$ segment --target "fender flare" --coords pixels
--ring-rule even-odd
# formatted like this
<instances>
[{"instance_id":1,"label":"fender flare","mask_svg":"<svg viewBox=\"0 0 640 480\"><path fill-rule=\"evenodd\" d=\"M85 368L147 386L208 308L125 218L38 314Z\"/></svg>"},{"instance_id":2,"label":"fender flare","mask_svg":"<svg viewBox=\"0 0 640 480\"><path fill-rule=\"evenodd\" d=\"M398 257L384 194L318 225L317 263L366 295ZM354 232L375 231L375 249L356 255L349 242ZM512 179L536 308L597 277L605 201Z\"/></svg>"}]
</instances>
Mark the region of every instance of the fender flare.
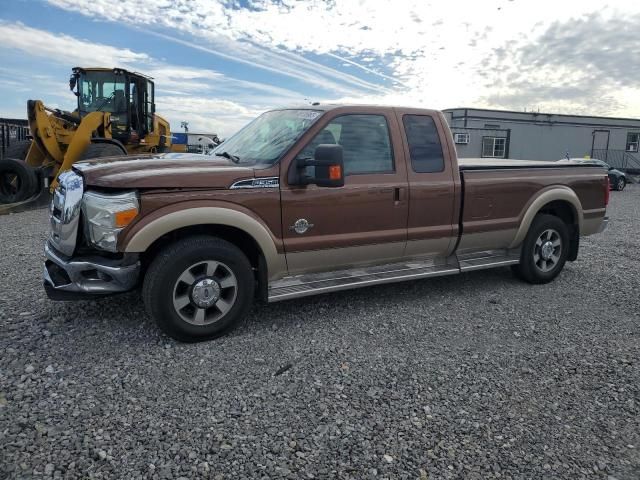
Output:
<instances>
[{"instance_id":1,"label":"fender flare","mask_svg":"<svg viewBox=\"0 0 640 480\"><path fill-rule=\"evenodd\" d=\"M583 221L583 210L579 199L575 192L570 188L565 186L558 185L545 188L540 192L531 200L527 206L514 239L508 248L514 248L520 245L524 240L527 234L535 216L545 205L555 201L564 201L570 204L574 210L578 225L578 232L582 231Z\"/></svg>"},{"instance_id":2,"label":"fender flare","mask_svg":"<svg viewBox=\"0 0 640 480\"><path fill-rule=\"evenodd\" d=\"M162 215L154 219L136 231L126 244L124 250L126 252L144 252L158 239L167 234L182 228L199 225L221 225L233 227L243 231L254 239L261 250L266 262L269 277L286 273L287 269L284 255L279 253L271 235L264 225L248 214L234 209L214 206L199 206L197 207L189 207Z\"/></svg>"}]
</instances>

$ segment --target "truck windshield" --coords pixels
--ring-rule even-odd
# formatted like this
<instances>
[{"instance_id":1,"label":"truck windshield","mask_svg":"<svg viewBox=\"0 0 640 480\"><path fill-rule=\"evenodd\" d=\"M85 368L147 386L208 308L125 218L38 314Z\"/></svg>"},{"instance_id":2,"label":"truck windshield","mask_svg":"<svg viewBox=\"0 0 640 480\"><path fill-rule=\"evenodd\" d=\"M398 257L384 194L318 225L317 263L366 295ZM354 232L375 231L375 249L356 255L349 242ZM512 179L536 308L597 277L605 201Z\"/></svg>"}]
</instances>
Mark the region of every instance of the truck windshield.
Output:
<instances>
[{"instance_id":1,"label":"truck windshield","mask_svg":"<svg viewBox=\"0 0 640 480\"><path fill-rule=\"evenodd\" d=\"M290 109L270 111L261 115L247 125L237 133L210 152L210 155L227 157L240 164L259 165L271 165L278 161L281 157L308 128L322 115L321 111L301 109L297 110Z\"/></svg>"},{"instance_id":2,"label":"truck windshield","mask_svg":"<svg viewBox=\"0 0 640 480\"><path fill-rule=\"evenodd\" d=\"M92 72L81 74L79 85L79 109L81 113L87 113L95 111L99 111L115 113L126 113L127 109L127 105L125 91L125 76L116 74L108 71L102 72Z\"/></svg>"}]
</instances>

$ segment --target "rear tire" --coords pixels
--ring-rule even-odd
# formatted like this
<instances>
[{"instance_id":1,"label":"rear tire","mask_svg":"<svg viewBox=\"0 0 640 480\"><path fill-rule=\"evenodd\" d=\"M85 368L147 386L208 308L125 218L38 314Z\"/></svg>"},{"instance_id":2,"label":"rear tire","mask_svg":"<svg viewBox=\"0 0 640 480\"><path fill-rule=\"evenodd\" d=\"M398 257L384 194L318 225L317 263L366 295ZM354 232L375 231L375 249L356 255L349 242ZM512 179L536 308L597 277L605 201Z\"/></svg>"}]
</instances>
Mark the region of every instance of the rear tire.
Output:
<instances>
[{"instance_id":1,"label":"rear tire","mask_svg":"<svg viewBox=\"0 0 640 480\"><path fill-rule=\"evenodd\" d=\"M20 140L10 144L5 150L4 155L4 159L12 159L25 160L32 142L29 140Z\"/></svg>"},{"instance_id":2,"label":"rear tire","mask_svg":"<svg viewBox=\"0 0 640 480\"><path fill-rule=\"evenodd\" d=\"M623 191L626 185L626 183L625 179L621 177L622 178L617 179L616 183L615 188L617 191Z\"/></svg>"},{"instance_id":3,"label":"rear tire","mask_svg":"<svg viewBox=\"0 0 640 480\"><path fill-rule=\"evenodd\" d=\"M104 142L106 143L91 143L80 157L80 160L86 160L94 158L110 157L121 156L125 156L126 154L119 146L112 143Z\"/></svg>"},{"instance_id":4,"label":"rear tire","mask_svg":"<svg viewBox=\"0 0 640 480\"><path fill-rule=\"evenodd\" d=\"M147 310L162 331L176 340L187 342L201 341L217 337L230 330L245 316L251 306L254 296L255 281L251 265L244 253L231 243L218 238L207 236L195 236L180 240L166 247L158 253L147 270L143 285L143 299Z\"/></svg>"},{"instance_id":5,"label":"rear tire","mask_svg":"<svg viewBox=\"0 0 640 480\"><path fill-rule=\"evenodd\" d=\"M540 214L535 217L523 242L521 254L520 263L512 267L516 277L532 284L542 284L550 282L561 272L567 259L570 247L569 229L565 223L557 217L545 214Z\"/></svg>"},{"instance_id":6,"label":"rear tire","mask_svg":"<svg viewBox=\"0 0 640 480\"><path fill-rule=\"evenodd\" d=\"M38 186L38 178L34 169L22 160L7 158L0 161L0 203L7 204L19 202L27 199L36 193Z\"/></svg>"}]
</instances>

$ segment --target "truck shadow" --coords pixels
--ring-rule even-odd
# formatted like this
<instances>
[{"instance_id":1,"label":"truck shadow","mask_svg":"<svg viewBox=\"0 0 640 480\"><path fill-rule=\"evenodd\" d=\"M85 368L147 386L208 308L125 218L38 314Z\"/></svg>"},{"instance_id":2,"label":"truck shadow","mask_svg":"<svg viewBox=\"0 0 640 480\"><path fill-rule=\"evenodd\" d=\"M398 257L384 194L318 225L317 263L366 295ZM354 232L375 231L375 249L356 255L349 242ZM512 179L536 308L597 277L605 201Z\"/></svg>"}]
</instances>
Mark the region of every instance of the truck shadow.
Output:
<instances>
[{"instance_id":1,"label":"truck shadow","mask_svg":"<svg viewBox=\"0 0 640 480\"><path fill-rule=\"evenodd\" d=\"M455 302L458 295L474 297L479 301L487 301L493 297L498 298L513 290L521 290L533 287L514 278L507 267L448 276L387 284L318 295L268 304L257 302L248 315L227 337L234 337L248 334L255 335L278 328L283 330L326 325L337 317L351 316L364 318L376 315L380 310L407 309L418 314L427 306L434 303ZM106 334L113 342L124 342L130 345L144 345L174 341L163 335L146 312L138 290L126 294L83 302L49 302L44 316L59 330L77 330L81 335L88 330L94 335Z\"/></svg>"},{"instance_id":2,"label":"truck shadow","mask_svg":"<svg viewBox=\"0 0 640 480\"><path fill-rule=\"evenodd\" d=\"M496 268L496 269L476 271L462 274L379 285L312 296L268 304L257 304L244 322L242 328L238 329L239 333L247 329L256 330L273 328L274 324L279 328L296 327L326 321L328 316L347 311L353 315L366 315L377 309L388 309L395 306L413 306L419 309L426 302L442 302L444 298L453 298L462 292L466 295L484 295L488 297L498 295L501 291L512 288L526 288L530 286L515 279L508 268Z\"/></svg>"}]
</instances>

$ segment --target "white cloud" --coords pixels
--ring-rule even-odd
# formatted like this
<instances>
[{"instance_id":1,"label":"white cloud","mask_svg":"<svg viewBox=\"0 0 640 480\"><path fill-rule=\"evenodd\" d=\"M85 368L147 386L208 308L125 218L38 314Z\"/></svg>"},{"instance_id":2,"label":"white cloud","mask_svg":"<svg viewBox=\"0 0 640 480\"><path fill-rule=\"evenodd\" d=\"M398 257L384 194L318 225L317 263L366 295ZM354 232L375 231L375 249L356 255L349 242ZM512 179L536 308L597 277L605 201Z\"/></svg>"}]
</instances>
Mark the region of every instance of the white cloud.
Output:
<instances>
[{"instance_id":1,"label":"white cloud","mask_svg":"<svg viewBox=\"0 0 640 480\"><path fill-rule=\"evenodd\" d=\"M613 33L621 20L640 11L638 1L624 0L610 1L605 5L599 0L584 0L580 2L562 2L555 0L522 1L496 0L447 2L419 0L399 0L392 3L376 0L339 0L323 2L312 0L254 0L247 7L221 0L163 0L145 3L132 0L49 0L53 5L97 18L150 28L173 39L230 58L297 77L311 85L324 84L328 97L380 102L396 101L440 108L455 105L491 106L490 99L508 92L508 87L495 86L502 80L502 71L488 71L487 61L501 50L506 51L507 59L516 45L536 45L553 22L561 22L570 30L574 23L595 15L607 22ZM550 86L560 77L571 78L581 74L573 64L560 75L555 65L540 65L534 81ZM355 68L339 67L351 73L341 72L304 58L309 53L325 55L358 68L365 80L357 80ZM569 110L587 102L587 97L582 99L550 98L546 102L551 109ZM632 114L619 93L611 92L615 107L612 113ZM510 105L514 109L532 105ZM323 82L314 81L319 76Z\"/></svg>"},{"instance_id":2,"label":"white cloud","mask_svg":"<svg viewBox=\"0 0 640 480\"><path fill-rule=\"evenodd\" d=\"M243 18L235 16L243 10L230 9L223 0L161 0L157 2L139 2L135 0L125 0L115 3L108 0L46 0L53 5L94 18L140 27L153 26L163 31L144 28L144 32L158 36L214 55L290 77L316 87L346 95L355 94L363 90L371 92L387 90L384 86L379 85L308 59L290 49L281 49L272 43L263 45L259 36L245 33L238 24ZM186 34L191 38L185 38L180 34Z\"/></svg>"},{"instance_id":3,"label":"white cloud","mask_svg":"<svg viewBox=\"0 0 640 480\"><path fill-rule=\"evenodd\" d=\"M17 49L36 57L53 60L71 66L92 65L98 60L104 64L129 68L137 64L148 62L150 59L147 54L134 52L125 48L117 48L78 39L62 33L53 33L29 27L22 24L11 24L0 20L0 35L4 49Z\"/></svg>"},{"instance_id":4,"label":"white cloud","mask_svg":"<svg viewBox=\"0 0 640 480\"><path fill-rule=\"evenodd\" d=\"M202 52L289 77L309 89L293 91L276 84L233 78L211 69L168 64L132 48L119 48L52 32L0 21L0 30L5 56L14 50L39 59L31 69L0 73L0 84L11 85L17 96L29 93L18 77L31 77L34 90L48 93L46 101L58 107L69 94L62 79L35 78L41 71L39 61L65 66L101 64L136 69L156 78L158 111L176 125L185 119L193 129L214 130L226 136L259 111L273 106L302 102L306 97L313 100L412 105L436 108L467 106L519 109L536 108L556 112L639 116L640 89L635 76L625 75L613 62L637 65L632 54L622 56L626 44L632 52L640 48L633 24L640 19L640 2L627 0L610 1L604 6L597 0L576 2L504 0L441 2L422 0L399 0L392 3L375 0L337 0L324 2L312 0L252 0L247 8L226 0L158 0L149 3L136 0L46 0L52 5L96 19L117 22ZM579 29L582 36L571 35Z\"/></svg>"},{"instance_id":5,"label":"white cloud","mask_svg":"<svg viewBox=\"0 0 640 480\"><path fill-rule=\"evenodd\" d=\"M304 98L302 94L281 87L229 77L217 71L170 64L155 59L146 54L80 39L64 34L56 34L20 24L11 24L0 21L0 35L8 51L18 52L19 57L38 58L32 65L16 70L0 69L0 85L7 87L20 99L15 106L9 106L5 114L23 118L27 99L36 96L53 108L70 109L74 98L66 87L66 78L58 79L42 74L42 65L58 65L69 70L74 66L115 66L140 71L154 78L156 86L157 113L169 119L174 129L178 128L182 120L188 121L191 129L206 132L212 129L221 136L226 136L234 132L260 112L283 103L300 103Z\"/></svg>"},{"instance_id":6,"label":"white cloud","mask_svg":"<svg viewBox=\"0 0 640 480\"><path fill-rule=\"evenodd\" d=\"M236 131L264 110L264 108L251 109L240 104L226 100L213 98L203 98L176 96L163 96L157 102L157 108L159 113L167 118L181 118L189 121L189 130L198 133L216 133L223 138ZM179 122L172 122L173 131L178 131Z\"/></svg>"}]
</instances>

